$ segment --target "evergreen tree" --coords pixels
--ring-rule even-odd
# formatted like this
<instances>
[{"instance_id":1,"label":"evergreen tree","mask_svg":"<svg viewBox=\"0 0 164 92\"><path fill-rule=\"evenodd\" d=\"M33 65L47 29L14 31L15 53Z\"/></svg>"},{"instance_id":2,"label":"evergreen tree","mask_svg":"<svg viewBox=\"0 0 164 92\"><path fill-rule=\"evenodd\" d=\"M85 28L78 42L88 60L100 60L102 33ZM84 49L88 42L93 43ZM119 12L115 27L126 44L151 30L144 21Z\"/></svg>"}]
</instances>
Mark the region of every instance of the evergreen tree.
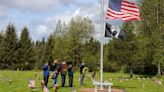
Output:
<instances>
[{"instance_id":1,"label":"evergreen tree","mask_svg":"<svg viewBox=\"0 0 164 92\"><path fill-rule=\"evenodd\" d=\"M0 52L2 52L1 49L2 51L2 47L3 35L4 34L0 33ZM2 67L2 58L1 57L2 53L0 53L0 70Z\"/></svg>"},{"instance_id":2,"label":"evergreen tree","mask_svg":"<svg viewBox=\"0 0 164 92\"><path fill-rule=\"evenodd\" d=\"M42 41L36 41L35 48L35 61L36 61L35 65L37 69L41 69L43 64L45 63L46 59L45 52L45 48L46 44L44 43L46 43L44 38L43 37Z\"/></svg>"},{"instance_id":3,"label":"evergreen tree","mask_svg":"<svg viewBox=\"0 0 164 92\"><path fill-rule=\"evenodd\" d=\"M44 55L46 59L44 62L46 62L50 64L53 62L53 56L52 55L53 47L54 43L53 45L53 39L52 35L50 35L46 43L44 54L46 55Z\"/></svg>"},{"instance_id":4,"label":"evergreen tree","mask_svg":"<svg viewBox=\"0 0 164 92\"><path fill-rule=\"evenodd\" d=\"M0 45L2 43L3 35L4 34L0 33Z\"/></svg>"},{"instance_id":5,"label":"evergreen tree","mask_svg":"<svg viewBox=\"0 0 164 92\"><path fill-rule=\"evenodd\" d=\"M14 25L10 24L7 26L7 27L4 37L3 42L2 40L1 55L0 59L1 58L2 58L2 62L1 64L2 68L13 69L17 68L15 67L18 62L18 56L17 58L18 54L18 41L15 28Z\"/></svg>"},{"instance_id":6,"label":"evergreen tree","mask_svg":"<svg viewBox=\"0 0 164 92\"><path fill-rule=\"evenodd\" d=\"M33 64L35 63L34 58L33 54L34 56L33 48L29 32L27 28L28 27L24 27L22 31L19 43L20 47L19 49L20 59L20 63L21 67L19 67L23 70L27 70L28 68L28 70L33 68L34 67Z\"/></svg>"}]
</instances>

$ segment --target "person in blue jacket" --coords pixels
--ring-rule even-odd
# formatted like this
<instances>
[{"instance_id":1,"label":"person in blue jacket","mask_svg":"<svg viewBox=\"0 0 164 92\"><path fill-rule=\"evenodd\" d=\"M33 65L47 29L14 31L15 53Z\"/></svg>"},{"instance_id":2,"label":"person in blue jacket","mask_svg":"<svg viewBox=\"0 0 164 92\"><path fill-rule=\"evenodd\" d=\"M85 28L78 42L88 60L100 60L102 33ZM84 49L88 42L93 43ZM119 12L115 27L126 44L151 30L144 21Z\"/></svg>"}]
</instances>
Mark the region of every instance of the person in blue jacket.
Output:
<instances>
[{"instance_id":1,"label":"person in blue jacket","mask_svg":"<svg viewBox=\"0 0 164 92\"><path fill-rule=\"evenodd\" d=\"M50 69L48 63L47 63L43 65L43 75L45 86L47 87L49 77Z\"/></svg>"}]
</instances>

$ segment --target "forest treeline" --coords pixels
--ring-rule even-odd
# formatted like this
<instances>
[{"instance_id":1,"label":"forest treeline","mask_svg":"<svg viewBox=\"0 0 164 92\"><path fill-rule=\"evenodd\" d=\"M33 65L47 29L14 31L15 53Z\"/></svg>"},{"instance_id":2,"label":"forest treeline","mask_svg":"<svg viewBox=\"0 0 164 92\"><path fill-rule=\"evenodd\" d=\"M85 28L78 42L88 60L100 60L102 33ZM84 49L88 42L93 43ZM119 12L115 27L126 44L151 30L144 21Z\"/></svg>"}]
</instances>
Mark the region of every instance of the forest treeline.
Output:
<instances>
[{"instance_id":1,"label":"forest treeline","mask_svg":"<svg viewBox=\"0 0 164 92\"><path fill-rule=\"evenodd\" d=\"M43 64L46 62L52 63L55 58L60 62L64 61L68 62L72 62L74 66L79 66L80 63L85 62L88 67L92 70L98 70L100 62L100 42L93 38L94 34L94 26L91 20L87 18L77 16L72 18L68 24L65 23L59 20L53 33L46 39L43 38L41 41L33 41L30 36L28 27L24 27L19 38L16 33L16 28L13 24L9 24L4 31L0 33L0 69L9 69L14 70L18 68L22 70L41 69ZM143 0L140 6L141 10L141 21L136 21L123 23L122 29L126 31L126 38L122 39L112 39L108 43L104 45L104 70L109 72L116 72L121 71L140 74L156 74L161 75L164 71L164 9L163 0Z\"/></svg>"}]
</instances>

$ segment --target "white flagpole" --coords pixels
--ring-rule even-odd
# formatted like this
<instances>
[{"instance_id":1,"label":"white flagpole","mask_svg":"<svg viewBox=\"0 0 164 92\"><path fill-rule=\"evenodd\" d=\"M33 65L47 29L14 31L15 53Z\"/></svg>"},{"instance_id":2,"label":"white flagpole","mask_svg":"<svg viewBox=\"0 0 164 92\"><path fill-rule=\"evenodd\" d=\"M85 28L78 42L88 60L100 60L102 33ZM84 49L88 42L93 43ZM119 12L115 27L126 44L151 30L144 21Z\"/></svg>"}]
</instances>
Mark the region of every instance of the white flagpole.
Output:
<instances>
[{"instance_id":1,"label":"white flagpole","mask_svg":"<svg viewBox=\"0 0 164 92\"><path fill-rule=\"evenodd\" d=\"M101 0L101 23L102 21L101 26L101 59L100 60L101 62L100 69L101 67L100 72L100 82L103 83L103 43L104 29L104 0ZM103 85L101 85L101 91L103 89Z\"/></svg>"}]
</instances>

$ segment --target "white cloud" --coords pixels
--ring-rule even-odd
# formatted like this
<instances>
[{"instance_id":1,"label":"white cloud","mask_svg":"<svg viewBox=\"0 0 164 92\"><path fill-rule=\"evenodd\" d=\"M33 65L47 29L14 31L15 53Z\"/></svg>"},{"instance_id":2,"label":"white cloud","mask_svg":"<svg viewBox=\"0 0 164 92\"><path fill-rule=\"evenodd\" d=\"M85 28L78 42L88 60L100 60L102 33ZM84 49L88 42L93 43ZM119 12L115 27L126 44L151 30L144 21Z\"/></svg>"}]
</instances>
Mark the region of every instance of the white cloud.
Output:
<instances>
[{"instance_id":1,"label":"white cloud","mask_svg":"<svg viewBox=\"0 0 164 92\"><path fill-rule=\"evenodd\" d=\"M7 15L6 14L6 8L2 5L0 5L0 17L3 16Z\"/></svg>"},{"instance_id":2,"label":"white cloud","mask_svg":"<svg viewBox=\"0 0 164 92\"><path fill-rule=\"evenodd\" d=\"M48 31L47 28L48 30L47 26L43 25L40 25L38 26L36 31L38 31L36 32L40 34L44 34Z\"/></svg>"},{"instance_id":3,"label":"white cloud","mask_svg":"<svg viewBox=\"0 0 164 92\"><path fill-rule=\"evenodd\" d=\"M27 10L33 10L31 11L35 10L40 11L49 9L54 7L58 2L58 0L11 0L13 1L9 0L0 0L0 6L3 6L1 5L5 6L6 9L14 9L12 8Z\"/></svg>"},{"instance_id":4,"label":"white cloud","mask_svg":"<svg viewBox=\"0 0 164 92\"><path fill-rule=\"evenodd\" d=\"M68 15L57 15L53 18L55 18L57 23L58 20L62 20L60 21L67 23L65 24L70 23L68 22L72 19L70 18L74 16Z\"/></svg>"},{"instance_id":5,"label":"white cloud","mask_svg":"<svg viewBox=\"0 0 164 92\"><path fill-rule=\"evenodd\" d=\"M57 6L61 4L64 6L72 5L75 6L84 6L84 8L86 4L87 6L90 4L86 3L81 3L81 1L73 0L11 0L13 1L9 0L0 0L0 6L4 6L5 8L10 10L13 9L25 10L32 11L43 11L52 9Z\"/></svg>"},{"instance_id":6,"label":"white cloud","mask_svg":"<svg viewBox=\"0 0 164 92\"><path fill-rule=\"evenodd\" d=\"M61 20L62 22L69 23L72 17L78 16L87 17L92 20L95 26L95 37L99 38L100 36L100 28L101 18L100 13L101 13L100 9L101 9L99 0L94 0L96 1L90 0L11 0L0 0L0 17L3 16L7 15L8 12L13 9L17 9L20 12L26 11L30 11L31 12L28 14L32 14L35 12L40 11L44 13L45 11L45 14L52 9L58 10L58 8L67 8L67 10L63 10L62 13L59 11L54 11L56 12L52 15L48 15L42 20L37 21L39 22L33 21L36 18L29 20L33 22L32 23L28 23L31 31L31 35L34 40L41 40L43 36L44 37L47 38L51 32L52 33L55 30L56 24L58 20ZM20 23L18 24L22 24L24 23ZM15 19L14 22L15 24ZM39 15L38 17L40 17ZM2 7L4 8L1 8Z\"/></svg>"},{"instance_id":7,"label":"white cloud","mask_svg":"<svg viewBox=\"0 0 164 92\"><path fill-rule=\"evenodd\" d=\"M76 10L74 12L68 11L64 12L61 14L56 14L53 16L47 18L46 21L48 23L52 23L53 22L54 23L55 21L55 25L59 19L61 22L65 22L67 25L73 16L74 17L80 14L80 10L78 9Z\"/></svg>"},{"instance_id":8,"label":"white cloud","mask_svg":"<svg viewBox=\"0 0 164 92\"><path fill-rule=\"evenodd\" d=\"M56 23L57 25L58 20L61 20L61 22L65 22L67 25L71 19L71 18L75 16L75 14L79 13L77 11L79 10L75 11L76 12L72 13L69 11L65 12L62 14L56 14L45 19L45 21L42 21L41 24L36 25L34 25L38 27L35 27L35 30L37 31L33 32L32 33L32 38L35 40L41 40L43 37L46 38L54 31L55 31Z\"/></svg>"},{"instance_id":9,"label":"white cloud","mask_svg":"<svg viewBox=\"0 0 164 92\"><path fill-rule=\"evenodd\" d=\"M79 15L80 13L80 9L79 8L74 12L73 16Z\"/></svg>"},{"instance_id":10,"label":"white cloud","mask_svg":"<svg viewBox=\"0 0 164 92\"><path fill-rule=\"evenodd\" d=\"M71 3L74 3L76 1L74 0L58 0L59 2L65 5L67 5Z\"/></svg>"},{"instance_id":11,"label":"white cloud","mask_svg":"<svg viewBox=\"0 0 164 92\"><path fill-rule=\"evenodd\" d=\"M50 33L51 33L46 25L39 25L35 28L37 29L33 32L32 32L31 36L32 34L32 39L36 41L37 40L41 40L43 37L46 38L48 37Z\"/></svg>"},{"instance_id":12,"label":"white cloud","mask_svg":"<svg viewBox=\"0 0 164 92\"><path fill-rule=\"evenodd\" d=\"M78 15L78 16L87 17L92 20L95 27L95 32L94 36L95 35L94 37L100 41L101 27L101 20L100 22L101 18L100 13L101 13L100 9L100 5L98 3L95 5L90 5L90 7L82 7L82 6L77 8L76 10L72 11L65 11L64 13L60 14L55 14L55 15L50 17L46 19L46 23L48 24L51 23L56 24L58 20L62 20L61 21L66 23L67 25L73 16L74 17ZM52 26L54 26L53 24Z\"/></svg>"},{"instance_id":13,"label":"white cloud","mask_svg":"<svg viewBox=\"0 0 164 92\"><path fill-rule=\"evenodd\" d=\"M54 14L54 15L49 17L42 22L43 23L45 24L38 24L37 28L36 26L36 31L38 31L32 34L35 34L33 37L35 37L35 39L41 39L43 37L49 36L49 34L53 32L54 30L55 32L56 22L57 24L58 20L61 20L61 22L65 22L67 24L70 22L71 18L77 16L77 15L79 16L86 17L86 16L90 18L90 19L94 19L94 18L97 14L97 12L96 11L91 14L90 15L91 9L87 9L90 11L84 10L86 9L81 9L81 7L78 8L72 12L73 11L66 11L61 14ZM97 25L99 26L99 24L97 24L94 22L95 25L97 26ZM96 30L98 30L99 27L97 27L96 26ZM95 32L98 33L100 32ZM35 36L36 34L37 36Z\"/></svg>"}]
</instances>

